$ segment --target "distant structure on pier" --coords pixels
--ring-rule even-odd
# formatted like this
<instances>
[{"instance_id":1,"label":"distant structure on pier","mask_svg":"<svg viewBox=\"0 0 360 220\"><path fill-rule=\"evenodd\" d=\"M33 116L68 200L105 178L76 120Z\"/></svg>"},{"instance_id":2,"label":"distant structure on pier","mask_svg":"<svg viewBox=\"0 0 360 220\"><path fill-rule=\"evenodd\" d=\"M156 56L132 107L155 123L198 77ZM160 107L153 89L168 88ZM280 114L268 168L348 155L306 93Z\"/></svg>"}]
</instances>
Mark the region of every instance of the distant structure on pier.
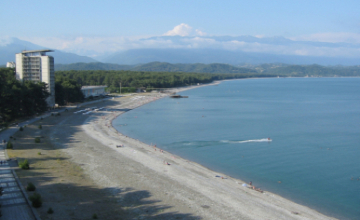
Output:
<instances>
[{"instance_id":1,"label":"distant structure on pier","mask_svg":"<svg viewBox=\"0 0 360 220\"><path fill-rule=\"evenodd\" d=\"M28 80L36 82L43 82L47 84L47 88L50 95L46 100L49 107L55 107L55 86L54 63L54 57L46 55L46 52L53 52L53 50L32 50L30 51L22 51L21 53L17 53L15 57L16 59L16 78L22 82Z\"/></svg>"}]
</instances>

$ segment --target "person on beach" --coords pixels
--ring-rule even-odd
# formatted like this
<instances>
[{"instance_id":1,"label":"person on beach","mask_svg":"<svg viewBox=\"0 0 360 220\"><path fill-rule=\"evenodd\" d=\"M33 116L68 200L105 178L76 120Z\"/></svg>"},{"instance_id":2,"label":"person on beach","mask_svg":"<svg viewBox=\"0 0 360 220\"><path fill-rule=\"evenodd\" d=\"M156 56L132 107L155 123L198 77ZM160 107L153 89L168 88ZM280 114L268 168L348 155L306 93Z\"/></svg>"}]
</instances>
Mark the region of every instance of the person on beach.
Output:
<instances>
[{"instance_id":1,"label":"person on beach","mask_svg":"<svg viewBox=\"0 0 360 220\"><path fill-rule=\"evenodd\" d=\"M252 185L252 181L251 182L250 180L249 185Z\"/></svg>"}]
</instances>

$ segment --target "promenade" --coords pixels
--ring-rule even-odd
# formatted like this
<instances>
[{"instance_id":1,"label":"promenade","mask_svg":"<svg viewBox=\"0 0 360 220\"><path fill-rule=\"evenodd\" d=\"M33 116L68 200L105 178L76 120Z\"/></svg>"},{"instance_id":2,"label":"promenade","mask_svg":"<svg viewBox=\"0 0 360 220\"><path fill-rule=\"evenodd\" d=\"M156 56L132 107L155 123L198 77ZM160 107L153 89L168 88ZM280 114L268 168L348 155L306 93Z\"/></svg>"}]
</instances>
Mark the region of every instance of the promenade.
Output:
<instances>
[{"instance_id":1,"label":"promenade","mask_svg":"<svg viewBox=\"0 0 360 220\"><path fill-rule=\"evenodd\" d=\"M16 175L15 170L18 169L17 161L13 160L8 160L5 151L7 145L1 142L4 140L9 141L11 136L15 134L19 129L20 126L24 126L35 122L36 121L40 120L41 116L43 118L50 116L52 112L53 113L66 111L64 109L60 109L45 113L42 115L22 122L18 124L18 126L13 125L8 127L5 131L0 131L0 162L0 181L0 185L3 189L3 194L0 198L1 212L2 216L1 219L22 220L35 220L40 219L36 211L31 206L30 202L27 201L25 189L21 186L17 176ZM107 99L103 99L101 100L97 100L80 104L79 106L86 105L102 101Z\"/></svg>"},{"instance_id":2,"label":"promenade","mask_svg":"<svg viewBox=\"0 0 360 220\"><path fill-rule=\"evenodd\" d=\"M25 196L21 190L21 187L16 179L13 172L15 172L14 169L19 169L14 165L18 164L14 161L7 161L5 154L5 150L6 144L1 144L0 151L0 185L3 189L2 196L0 196L1 211L2 215L1 219L22 220L35 220L36 218L32 211L30 206L27 202ZM0 138L3 138L4 135L0 134Z\"/></svg>"}]
</instances>

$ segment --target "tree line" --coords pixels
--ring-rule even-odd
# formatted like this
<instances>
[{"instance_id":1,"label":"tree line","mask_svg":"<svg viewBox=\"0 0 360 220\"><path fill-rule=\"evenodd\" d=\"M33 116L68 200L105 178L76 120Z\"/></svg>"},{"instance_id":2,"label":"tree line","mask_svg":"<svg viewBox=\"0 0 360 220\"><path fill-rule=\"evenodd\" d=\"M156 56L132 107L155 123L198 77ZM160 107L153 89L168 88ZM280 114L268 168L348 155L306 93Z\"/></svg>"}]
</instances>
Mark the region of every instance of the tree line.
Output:
<instances>
[{"instance_id":1,"label":"tree line","mask_svg":"<svg viewBox=\"0 0 360 220\"><path fill-rule=\"evenodd\" d=\"M219 80L254 77L268 77L271 75L254 73L232 74L224 74L202 73L172 72L153 72L133 71L125 70L117 71L95 70L81 70L77 71L73 70L67 71L56 71L55 78L60 81L69 80L73 80L77 83L83 86L90 85L104 85L108 86L108 92L118 92L121 82L122 87L129 88L135 88L144 87L148 89L155 88L168 88L192 85L199 83L209 83L215 80Z\"/></svg>"},{"instance_id":2,"label":"tree line","mask_svg":"<svg viewBox=\"0 0 360 220\"><path fill-rule=\"evenodd\" d=\"M24 81L23 83L15 78L14 68L0 68L0 124L5 125L18 118L30 116L45 112L49 108L46 101L50 94L47 89L47 84L43 82ZM75 81L70 79L58 79L55 83L55 102L60 105L64 105L70 102L80 102L84 100L84 96L81 90L81 85Z\"/></svg>"},{"instance_id":3,"label":"tree line","mask_svg":"<svg viewBox=\"0 0 360 220\"><path fill-rule=\"evenodd\" d=\"M49 94L46 83L38 82L26 81L23 83L15 79L14 68L0 68L0 123L6 123L20 117L31 116L45 111L48 109L46 101L45 101Z\"/></svg>"},{"instance_id":4,"label":"tree line","mask_svg":"<svg viewBox=\"0 0 360 220\"><path fill-rule=\"evenodd\" d=\"M260 77L268 77L271 75L250 73L240 74L222 74L202 73L168 72L119 71L92 70L84 71L78 71L72 70L68 71L55 71L55 102L60 105L64 105L70 102L81 102L85 99L81 89L82 86L97 85L107 85L109 92L119 92L120 81L124 89L132 93L136 88L143 87L147 89L158 88L168 88L192 85L199 83L209 83L215 80L235 79L239 78ZM0 68L0 123L5 124L21 117L30 116L44 112L48 109L46 98L50 95L47 89L46 83L29 81L21 82L16 79L13 68Z\"/></svg>"}]
</instances>

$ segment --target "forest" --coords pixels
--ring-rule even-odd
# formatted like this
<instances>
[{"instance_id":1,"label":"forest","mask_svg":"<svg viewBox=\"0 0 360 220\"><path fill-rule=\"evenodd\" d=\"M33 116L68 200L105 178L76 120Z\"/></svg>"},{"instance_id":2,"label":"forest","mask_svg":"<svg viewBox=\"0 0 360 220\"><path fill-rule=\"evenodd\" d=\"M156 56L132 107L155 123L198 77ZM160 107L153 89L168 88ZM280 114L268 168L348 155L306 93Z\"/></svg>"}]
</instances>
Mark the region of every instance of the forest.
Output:
<instances>
[{"instance_id":1,"label":"forest","mask_svg":"<svg viewBox=\"0 0 360 220\"><path fill-rule=\"evenodd\" d=\"M271 75L263 74L255 74L251 73L237 74L222 74L200 73L168 72L149 72L122 70L123 71L87 70L79 71L71 70L67 71L55 71L55 100L57 104L64 105L70 102L81 102L85 99L81 91L81 86L92 85L107 85L109 92L118 92L121 81L123 91L133 91L137 88L144 87L147 89L156 88L167 88L193 85L199 83L209 83L215 80L233 79L255 77L268 77ZM48 109L45 99L49 96L46 83L27 81L23 83L15 79L14 68L0 68L0 123L4 125L18 118L31 116L42 113Z\"/></svg>"},{"instance_id":2,"label":"forest","mask_svg":"<svg viewBox=\"0 0 360 220\"><path fill-rule=\"evenodd\" d=\"M176 72L154 72L132 71L126 70L116 71L94 70L84 70L80 71L71 70L67 71L56 71L55 75L56 81L73 80L77 83L83 86L90 85L104 85L108 86L108 92L118 92L121 82L122 87L129 88L135 88L144 87L148 89L155 88L167 88L193 85L199 83L209 83L215 80L236 79L240 78L261 77L270 77L269 74L248 73L226 74L198 73Z\"/></svg>"},{"instance_id":3,"label":"forest","mask_svg":"<svg viewBox=\"0 0 360 220\"><path fill-rule=\"evenodd\" d=\"M14 72L14 68L0 68L0 123L4 125L13 120L17 118L35 115L35 114L43 112L48 109L47 104L45 100L49 95L46 88L46 84L41 82L35 83L30 81L26 81L22 83L15 78Z\"/></svg>"}]
</instances>

